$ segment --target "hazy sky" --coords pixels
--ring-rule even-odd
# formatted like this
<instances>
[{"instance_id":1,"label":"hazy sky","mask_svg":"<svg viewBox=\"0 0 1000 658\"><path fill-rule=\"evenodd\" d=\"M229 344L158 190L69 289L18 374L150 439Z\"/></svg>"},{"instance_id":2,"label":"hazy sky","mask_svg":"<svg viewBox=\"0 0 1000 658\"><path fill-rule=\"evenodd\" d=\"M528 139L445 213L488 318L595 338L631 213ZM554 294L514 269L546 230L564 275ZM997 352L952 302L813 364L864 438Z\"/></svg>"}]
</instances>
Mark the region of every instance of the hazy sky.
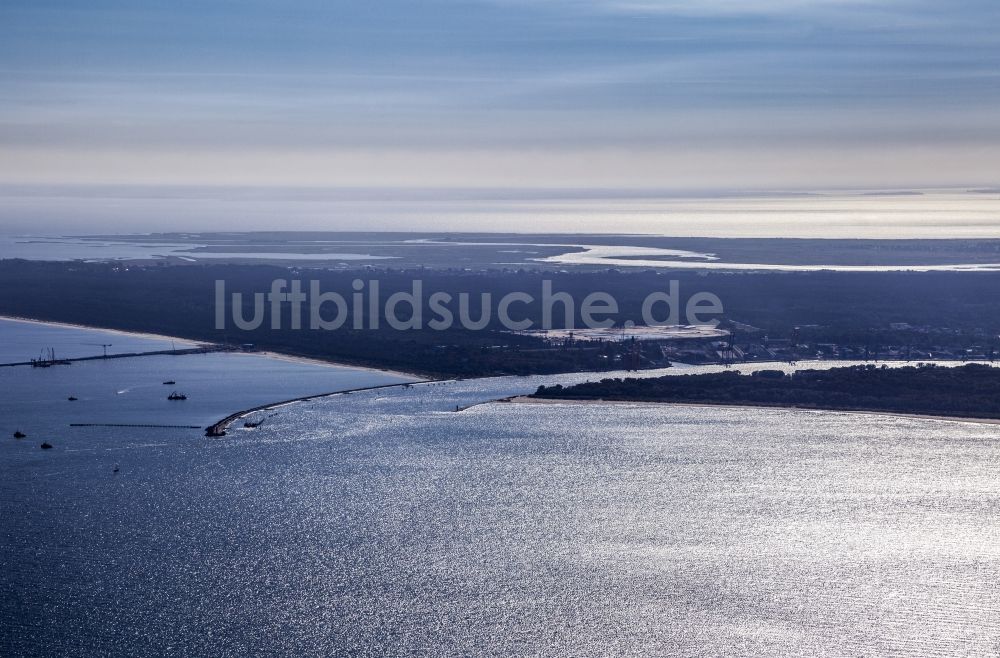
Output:
<instances>
[{"instance_id":1,"label":"hazy sky","mask_svg":"<svg viewBox=\"0 0 1000 658\"><path fill-rule=\"evenodd\" d=\"M686 189L995 185L1000 178L1000 5L996 0L355 0L191 2L5 0L0 6L0 184L102 184L552 187L648 187Z\"/></svg>"}]
</instances>

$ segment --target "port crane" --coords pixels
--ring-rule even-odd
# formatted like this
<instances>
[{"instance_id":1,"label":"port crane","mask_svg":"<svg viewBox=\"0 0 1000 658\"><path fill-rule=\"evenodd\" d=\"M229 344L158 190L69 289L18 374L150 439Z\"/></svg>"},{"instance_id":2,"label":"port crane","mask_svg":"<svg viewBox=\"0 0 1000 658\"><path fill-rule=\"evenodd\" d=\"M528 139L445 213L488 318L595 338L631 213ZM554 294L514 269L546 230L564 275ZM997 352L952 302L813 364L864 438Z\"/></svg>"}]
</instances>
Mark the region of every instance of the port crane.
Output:
<instances>
[{"instance_id":1,"label":"port crane","mask_svg":"<svg viewBox=\"0 0 1000 658\"><path fill-rule=\"evenodd\" d=\"M95 346L99 346L103 348L103 358L107 358L107 348L112 346L112 344L99 344L87 343L83 343L84 345Z\"/></svg>"}]
</instances>

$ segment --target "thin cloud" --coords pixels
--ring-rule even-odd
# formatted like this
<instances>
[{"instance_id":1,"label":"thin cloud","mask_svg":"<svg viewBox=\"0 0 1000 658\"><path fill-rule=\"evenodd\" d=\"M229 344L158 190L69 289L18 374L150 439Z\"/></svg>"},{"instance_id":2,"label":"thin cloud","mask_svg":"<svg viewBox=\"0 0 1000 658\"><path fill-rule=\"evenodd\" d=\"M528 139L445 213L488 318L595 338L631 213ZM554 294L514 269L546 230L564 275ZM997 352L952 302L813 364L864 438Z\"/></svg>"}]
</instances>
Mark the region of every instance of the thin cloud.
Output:
<instances>
[{"instance_id":1,"label":"thin cloud","mask_svg":"<svg viewBox=\"0 0 1000 658\"><path fill-rule=\"evenodd\" d=\"M1 182L206 180L263 185L303 178L322 184L380 184L384 182L493 185L531 180L541 184L617 185L624 181L704 181L714 187L782 184L782 176L819 187L848 180L890 185L946 177L988 182L998 168L1000 35L994 28L1000 15L997 0L958 0L949 4L917 0L483 0L359 3L241 3L202 12L105 0L93 11L61 12L14 0L0 8L0 160Z\"/></svg>"}]
</instances>

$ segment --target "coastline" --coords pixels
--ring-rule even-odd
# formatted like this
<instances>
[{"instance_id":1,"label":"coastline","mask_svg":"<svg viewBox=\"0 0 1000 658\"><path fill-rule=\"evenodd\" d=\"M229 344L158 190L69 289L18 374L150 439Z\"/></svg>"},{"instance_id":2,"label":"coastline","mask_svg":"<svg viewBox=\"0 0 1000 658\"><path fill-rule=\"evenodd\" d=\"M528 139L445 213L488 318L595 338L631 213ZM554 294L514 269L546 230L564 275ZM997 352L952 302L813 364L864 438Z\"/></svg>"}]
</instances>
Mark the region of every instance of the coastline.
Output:
<instances>
[{"instance_id":1,"label":"coastline","mask_svg":"<svg viewBox=\"0 0 1000 658\"><path fill-rule=\"evenodd\" d=\"M671 405L693 407L704 407L778 409L811 412L875 415L953 422L960 422L991 425L1000 425L1000 419L953 416L859 409L828 409L780 405L677 402L646 400L628 400L535 398L525 394L481 403L496 402L531 404L590 404L594 403L611 404ZM209 427L222 429L222 436L226 427L233 422L256 411L265 410L312 399L327 397L347 392L444 380L423 374L335 361L329 361L316 358L267 350L249 352L235 351L230 353L238 355L255 356L309 365L330 367L393 375L413 379L407 382L316 394L298 398L282 400L235 412ZM65 322L42 320L20 316L0 315L0 320L30 324L105 332L120 335L177 342L190 347L211 346L210 342L193 340L161 334L138 332ZM769 362L754 362L754 365L784 365L784 361ZM871 363L897 363L893 361L874 361Z\"/></svg>"},{"instance_id":2,"label":"coastline","mask_svg":"<svg viewBox=\"0 0 1000 658\"><path fill-rule=\"evenodd\" d=\"M42 320L20 316L0 315L0 321L8 321L47 326L105 332L118 335L167 341L183 344L195 348L213 345L207 341L200 341L161 334L131 331L56 321ZM420 374L370 366L366 366L343 362L330 361L297 355L285 354L268 350L247 352L235 351L231 354L241 354L261 356L267 358L311 365L351 369L369 372L375 372L413 378L421 381L427 379Z\"/></svg>"},{"instance_id":3,"label":"coastline","mask_svg":"<svg viewBox=\"0 0 1000 658\"><path fill-rule=\"evenodd\" d=\"M0 315L0 321L8 321L56 327L106 332L118 335L134 337L169 341L186 344L191 347L200 347L212 344L205 341L197 341L168 335L131 331L56 321L42 320L21 316Z\"/></svg>"},{"instance_id":4,"label":"coastline","mask_svg":"<svg viewBox=\"0 0 1000 658\"><path fill-rule=\"evenodd\" d=\"M1000 419L957 416L946 416L874 410L828 409L782 405L765 405L753 404L675 402L644 400L607 400L598 398L584 399L537 398L526 395L520 395L495 401L520 404L601 404L630 405L655 405L702 408L781 410L816 413L830 413L854 415L871 415L910 419L929 420L987 425L1000 425Z\"/></svg>"},{"instance_id":5,"label":"coastline","mask_svg":"<svg viewBox=\"0 0 1000 658\"><path fill-rule=\"evenodd\" d=\"M261 356L272 359L295 363L328 367L345 368L361 371L386 374L412 378L416 381L426 381L426 377L418 373L408 372L372 366L367 366L343 362L328 361L316 358L283 353L267 350L246 352L239 351L231 353L252 356Z\"/></svg>"}]
</instances>

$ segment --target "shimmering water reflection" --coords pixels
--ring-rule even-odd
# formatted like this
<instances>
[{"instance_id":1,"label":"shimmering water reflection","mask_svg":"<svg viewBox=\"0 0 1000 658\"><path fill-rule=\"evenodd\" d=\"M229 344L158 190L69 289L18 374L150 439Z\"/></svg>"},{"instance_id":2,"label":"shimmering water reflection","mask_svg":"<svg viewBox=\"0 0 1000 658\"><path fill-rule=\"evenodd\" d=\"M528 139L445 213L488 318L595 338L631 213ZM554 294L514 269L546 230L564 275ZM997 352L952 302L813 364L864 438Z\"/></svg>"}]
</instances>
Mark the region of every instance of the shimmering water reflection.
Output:
<instances>
[{"instance_id":1,"label":"shimmering water reflection","mask_svg":"<svg viewBox=\"0 0 1000 658\"><path fill-rule=\"evenodd\" d=\"M454 405L488 399L534 381L502 379L432 384L337 396L286 408L270 424L216 441L191 440L125 454L117 477L82 458L25 464L1 485L4 587L0 601L0 654L52 652L80 655L407 654L452 655L995 655L1000 637L1000 479L1000 428L991 425L838 413L619 404L481 404L456 413Z\"/></svg>"}]
</instances>

